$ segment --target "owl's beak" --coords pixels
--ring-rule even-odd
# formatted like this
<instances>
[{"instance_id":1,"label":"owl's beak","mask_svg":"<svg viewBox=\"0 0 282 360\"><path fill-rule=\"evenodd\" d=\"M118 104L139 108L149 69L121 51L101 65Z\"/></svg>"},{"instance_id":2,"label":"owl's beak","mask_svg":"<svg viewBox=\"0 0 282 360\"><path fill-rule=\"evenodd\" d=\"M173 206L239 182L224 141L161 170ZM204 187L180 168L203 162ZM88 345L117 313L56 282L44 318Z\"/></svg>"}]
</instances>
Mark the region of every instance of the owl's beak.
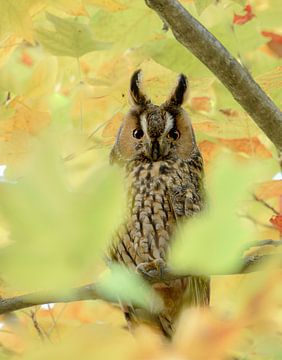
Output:
<instances>
[{"instance_id":1,"label":"owl's beak","mask_svg":"<svg viewBox=\"0 0 282 360\"><path fill-rule=\"evenodd\" d=\"M150 154L151 158L153 161L157 161L159 159L160 155L160 145L158 140L153 140L150 145L151 145L150 148Z\"/></svg>"}]
</instances>

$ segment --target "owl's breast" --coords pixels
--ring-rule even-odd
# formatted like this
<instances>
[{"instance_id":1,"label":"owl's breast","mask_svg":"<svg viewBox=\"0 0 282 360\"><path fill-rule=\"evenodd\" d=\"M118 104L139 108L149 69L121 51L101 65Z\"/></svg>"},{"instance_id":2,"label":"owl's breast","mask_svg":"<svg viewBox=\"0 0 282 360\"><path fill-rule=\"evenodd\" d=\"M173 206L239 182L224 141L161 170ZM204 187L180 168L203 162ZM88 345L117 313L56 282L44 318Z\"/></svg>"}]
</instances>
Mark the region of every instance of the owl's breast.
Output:
<instances>
[{"instance_id":1,"label":"owl's breast","mask_svg":"<svg viewBox=\"0 0 282 360\"><path fill-rule=\"evenodd\" d=\"M179 167L173 162L158 161L135 166L128 174L128 214L126 220L119 230L117 237L118 237L115 248L115 258L129 265L135 266L142 262L149 261L157 258L161 258L165 260L168 247L173 235L176 224L176 216L171 197L171 189L176 186L180 187L184 180L182 179L184 172L179 170Z\"/></svg>"}]
</instances>

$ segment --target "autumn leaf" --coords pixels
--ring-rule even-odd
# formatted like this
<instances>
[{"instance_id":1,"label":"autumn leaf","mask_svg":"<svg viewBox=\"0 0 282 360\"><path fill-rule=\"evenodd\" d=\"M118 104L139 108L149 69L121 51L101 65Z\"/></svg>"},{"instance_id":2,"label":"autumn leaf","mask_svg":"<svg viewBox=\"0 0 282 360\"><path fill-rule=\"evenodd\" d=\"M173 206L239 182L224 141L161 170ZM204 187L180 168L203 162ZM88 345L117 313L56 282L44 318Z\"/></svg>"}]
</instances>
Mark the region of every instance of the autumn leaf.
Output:
<instances>
[{"instance_id":1,"label":"autumn leaf","mask_svg":"<svg viewBox=\"0 0 282 360\"><path fill-rule=\"evenodd\" d=\"M271 181L266 181L257 185L257 187L255 191L255 193L258 198L267 199L281 196L282 192L282 180L269 180Z\"/></svg>"},{"instance_id":2,"label":"autumn leaf","mask_svg":"<svg viewBox=\"0 0 282 360\"><path fill-rule=\"evenodd\" d=\"M1 23L0 26L0 38L5 34L9 33L17 36L23 38L28 41L33 42L32 22L31 17L29 11L33 3L29 0L20 0L22 1L14 0L6 0L0 2Z\"/></svg>"},{"instance_id":3,"label":"autumn leaf","mask_svg":"<svg viewBox=\"0 0 282 360\"><path fill-rule=\"evenodd\" d=\"M275 91L276 89L281 87L282 83L282 66L278 66L272 70L257 77L256 79L261 86L268 92L271 91Z\"/></svg>"},{"instance_id":4,"label":"autumn leaf","mask_svg":"<svg viewBox=\"0 0 282 360\"><path fill-rule=\"evenodd\" d=\"M113 0L85 0L83 1L87 4L93 5L111 12L114 12L124 10L128 8L129 7L119 1Z\"/></svg>"},{"instance_id":5,"label":"autumn leaf","mask_svg":"<svg viewBox=\"0 0 282 360\"><path fill-rule=\"evenodd\" d=\"M262 31L262 35L265 37L270 39L268 43L267 44L268 47L272 52L274 54L278 57L281 58L282 56L282 35L275 33L266 31Z\"/></svg>"},{"instance_id":6,"label":"autumn leaf","mask_svg":"<svg viewBox=\"0 0 282 360\"><path fill-rule=\"evenodd\" d=\"M257 156L261 158L271 158L272 156L271 152L263 145L257 137L253 137L251 138L229 139L227 139L219 138L218 141L225 146L234 151L239 153L243 153L247 155L253 156Z\"/></svg>"},{"instance_id":7,"label":"autumn leaf","mask_svg":"<svg viewBox=\"0 0 282 360\"><path fill-rule=\"evenodd\" d=\"M77 58L91 51L104 50L109 48L111 44L95 40L93 32L89 25L81 22L78 18L61 18L47 12L46 17L54 26L56 31L50 31L41 27L36 29L37 38L42 45L51 53L58 56L68 56Z\"/></svg>"},{"instance_id":8,"label":"autumn leaf","mask_svg":"<svg viewBox=\"0 0 282 360\"><path fill-rule=\"evenodd\" d=\"M120 126L123 118L124 116L125 115L119 112L113 116L108 122L104 128L103 131L102 136L107 137L115 137Z\"/></svg>"},{"instance_id":9,"label":"autumn leaf","mask_svg":"<svg viewBox=\"0 0 282 360\"><path fill-rule=\"evenodd\" d=\"M216 157L219 152L220 148L215 142L212 142L208 140L204 140L200 142L199 143L199 148L203 157L205 165L208 165L212 159L213 160Z\"/></svg>"},{"instance_id":10,"label":"autumn leaf","mask_svg":"<svg viewBox=\"0 0 282 360\"><path fill-rule=\"evenodd\" d=\"M282 234L282 215L277 215L273 216L270 220L271 224L273 224ZM282 197L282 194L281 195Z\"/></svg>"},{"instance_id":11,"label":"autumn leaf","mask_svg":"<svg viewBox=\"0 0 282 360\"><path fill-rule=\"evenodd\" d=\"M57 76L57 59L52 56L47 56L39 62L34 67L32 75L30 79L27 83L24 93L24 97L31 99L39 99L43 100L47 95L51 94L54 88L56 82Z\"/></svg>"},{"instance_id":12,"label":"autumn leaf","mask_svg":"<svg viewBox=\"0 0 282 360\"><path fill-rule=\"evenodd\" d=\"M211 100L209 97L205 96L201 97L192 97L190 101L190 105L193 110L197 111L210 112L212 109L212 105Z\"/></svg>"},{"instance_id":13,"label":"autumn leaf","mask_svg":"<svg viewBox=\"0 0 282 360\"><path fill-rule=\"evenodd\" d=\"M0 67L4 65L8 59L11 54L17 46L20 39L18 36L14 35L8 35L10 36L5 36L5 38L1 40L0 41Z\"/></svg>"},{"instance_id":14,"label":"autumn leaf","mask_svg":"<svg viewBox=\"0 0 282 360\"><path fill-rule=\"evenodd\" d=\"M26 52L24 51L21 56L21 62L27 66L31 67L33 64L33 60L31 56Z\"/></svg>"},{"instance_id":15,"label":"autumn leaf","mask_svg":"<svg viewBox=\"0 0 282 360\"><path fill-rule=\"evenodd\" d=\"M253 12L252 7L251 5L246 5L244 9L245 13L246 14L242 15L234 14L233 20L233 24L238 25L243 25L253 19L255 16Z\"/></svg>"}]
</instances>

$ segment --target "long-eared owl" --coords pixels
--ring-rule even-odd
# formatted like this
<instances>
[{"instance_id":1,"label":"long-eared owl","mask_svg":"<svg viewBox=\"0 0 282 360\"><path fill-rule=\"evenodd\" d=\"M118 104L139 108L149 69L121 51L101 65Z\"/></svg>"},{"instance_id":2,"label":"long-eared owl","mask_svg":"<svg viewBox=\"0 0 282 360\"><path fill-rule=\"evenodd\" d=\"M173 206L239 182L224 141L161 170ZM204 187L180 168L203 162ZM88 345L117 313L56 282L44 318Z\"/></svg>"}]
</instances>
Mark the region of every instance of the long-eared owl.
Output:
<instances>
[{"instance_id":1,"label":"long-eared owl","mask_svg":"<svg viewBox=\"0 0 282 360\"><path fill-rule=\"evenodd\" d=\"M117 163L125 168L128 188L128 206L127 217L118 230L109 251L110 260L124 264L134 270L149 267L159 267L166 263L168 251L178 225L181 219L189 218L201 211L204 203L203 180L203 161L199 150L197 146L194 133L189 116L182 107L188 92L188 80L183 74L179 75L177 84L168 99L160 106L154 105L143 92L141 86L141 71L137 70L132 76L130 84L130 94L132 106L123 120L117 135L116 140L110 155L110 163ZM184 302L191 306L200 306L209 304L209 280L199 277L190 276L186 278L157 283L152 285L164 302L163 310L154 321L166 336L171 336L174 330L177 317ZM129 322L136 317L133 310L124 308L125 314Z\"/></svg>"}]
</instances>

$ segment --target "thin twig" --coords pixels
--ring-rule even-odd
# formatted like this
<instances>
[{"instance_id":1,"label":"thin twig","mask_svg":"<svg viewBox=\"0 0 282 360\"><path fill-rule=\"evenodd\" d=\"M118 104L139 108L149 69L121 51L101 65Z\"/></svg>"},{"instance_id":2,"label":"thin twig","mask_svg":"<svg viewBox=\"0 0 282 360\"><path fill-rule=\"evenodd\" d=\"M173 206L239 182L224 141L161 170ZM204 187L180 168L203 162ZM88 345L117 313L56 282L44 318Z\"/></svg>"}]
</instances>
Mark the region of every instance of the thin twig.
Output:
<instances>
[{"instance_id":1,"label":"thin twig","mask_svg":"<svg viewBox=\"0 0 282 360\"><path fill-rule=\"evenodd\" d=\"M270 224L264 223L259 221L250 215L249 214L246 214L242 215L238 215L242 218L248 219L249 220L256 225L263 226L261 227L269 228L273 229L274 227Z\"/></svg>"},{"instance_id":2,"label":"thin twig","mask_svg":"<svg viewBox=\"0 0 282 360\"><path fill-rule=\"evenodd\" d=\"M253 197L255 201L259 202L273 212L274 214L279 215L279 212L274 208L270 205L264 200L258 197L254 194L253 193Z\"/></svg>"},{"instance_id":3,"label":"thin twig","mask_svg":"<svg viewBox=\"0 0 282 360\"><path fill-rule=\"evenodd\" d=\"M43 332L42 332L39 324L36 317L36 312L35 310L31 310L30 312L30 316L32 320L34 328L35 328L41 340L43 341L45 340L44 337Z\"/></svg>"}]
</instances>

